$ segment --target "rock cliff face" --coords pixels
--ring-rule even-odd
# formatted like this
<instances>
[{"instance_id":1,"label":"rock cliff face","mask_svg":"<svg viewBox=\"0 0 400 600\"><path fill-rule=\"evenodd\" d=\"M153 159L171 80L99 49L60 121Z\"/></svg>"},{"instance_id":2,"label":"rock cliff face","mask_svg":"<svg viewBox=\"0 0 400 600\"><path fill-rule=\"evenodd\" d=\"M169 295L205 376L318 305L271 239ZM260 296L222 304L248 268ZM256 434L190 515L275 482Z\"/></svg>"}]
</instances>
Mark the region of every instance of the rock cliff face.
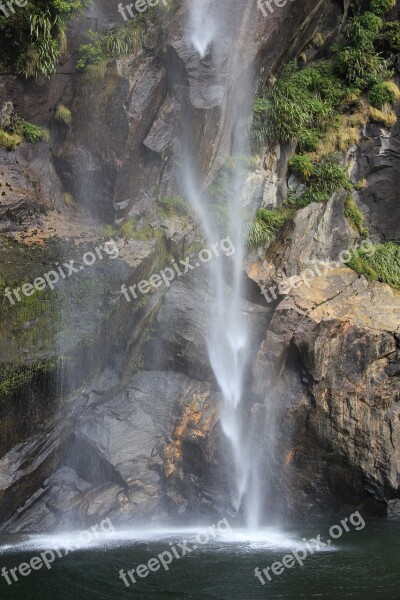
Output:
<instances>
[{"instance_id":1,"label":"rock cliff face","mask_svg":"<svg viewBox=\"0 0 400 600\"><path fill-rule=\"evenodd\" d=\"M283 498L288 511L293 514L344 511L355 506L384 515L388 501L398 498L399 472L399 405L400 382L399 350L400 294L382 283L369 284L345 266L337 266L334 261L325 263L309 263L307 277L279 301L253 367L255 393L265 400L265 412L275 402L276 422L273 433L276 445L273 456L265 456L266 476L273 487L275 497ZM305 230L312 226L308 210L320 210L316 204L300 212L290 238L296 253L291 255L293 262L287 261L286 275L290 277L305 273L305 268L299 268L302 260L300 249L306 242ZM267 260L251 264L251 276L260 282L272 282ZM266 390L266 382L272 383Z\"/></svg>"},{"instance_id":2,"label":"rock cliff face","mask_svg":"<svg viewBox=\"0 0 400 600\"><path fill-rule=\"evenodd\" d=\"M27 83L4 77L0 82L0 104L11 101L20 115L51 129L51 144L23 145L14 153L1 152L0 230L8 234L1 243L8 267L0 272L7 283L30 281L64 260L82 260L83 253L110 238L103 225L129 224L132 240L118 240L118 258L97 264L83 283L77 276L33 306L2 306L2 379L0 411L4 433L0 459L0 515L5 531L46 531L90 524L110 515L114 524L189 519L194 516L230 513L229 494L230 449L219 424L220 396L210 368L203 338L211 301L203 274L180 279L148 296L128 302L120 292L121 285L132 286L172 262L190 254L202 238L191 217L161 211L158 199L179 192L176 167L183 116L192 121L205 185L210 182L229 155L238 115L227 113L229 95L240 89L240 81L227 82L232 49L222 42L225 72L217 82L212 54L200 60L183 36L184 8L175 4L159 41L150 31L139 53L110 61L103 81L91 82L73 71L76 51L90 26L104 31L117 20L115 3L103 0L95 10L71 25L69 53L51 82ZM265 448L262 470L270 511L277 500L293 515L338 511L357 506L381 514L395 510L399 495L400 445L400 294L382 284L370 284L337 261L340 253L358 241L343 216L343 194L337 193L327 205L313 204L298 212L263 256L247 258L248 293L243 305L251 333L253 351L245 410L271 426L258 428L259 446ZM246 50L242 65L265 79L302 51L311 56L317 51L311 40L320 31L327 43L334 38L347 10L347 2L308 0L288 4L264 19L255 2L222 0L226 18L241 39L255 39ZM368 131L354 154L355 178L367 177L369 186L360 192L360 202L367 208L370 227L378 239L399 239L399 221L395 219L397 129ZM287 162L292 149L278 148L276 159L270 153L252 180L253 202L279 204L287 189ZM260 289L278 285L282 278L299 275L311 267L316 275L281 298L275 292L266 301ZM71 108L71 126L53 121L59 101Z\"/></svg>"}]
</instances>

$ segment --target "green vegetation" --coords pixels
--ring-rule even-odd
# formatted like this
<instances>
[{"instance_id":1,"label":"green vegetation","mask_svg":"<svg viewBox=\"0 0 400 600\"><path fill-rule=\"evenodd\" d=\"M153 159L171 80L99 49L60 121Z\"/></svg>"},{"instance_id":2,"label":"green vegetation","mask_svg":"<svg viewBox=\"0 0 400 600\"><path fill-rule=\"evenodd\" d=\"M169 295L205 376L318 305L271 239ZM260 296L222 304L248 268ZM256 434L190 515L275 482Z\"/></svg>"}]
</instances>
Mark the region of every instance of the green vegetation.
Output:
<instances>
[{"instance_id":1,"label":"green vegetation","mask_svg":"<svg viewBox=\"0 0 400 600\"><path fill-rule=\"evenodd\" d=\"M267 90L263 89L254 106L253 138L256 147L268 142L283 142L296 141L301 152L317 152L320 158L324 154L338 150L343 151L358 141L360 128L371 118L388 126L393 126L393 114L385 109L386 116L368 112L360 96L369 91L372 109L379 109L399 98L397 86L388 80L392 73L391 68L394 64L393 52L400 50L400 28L398 23L385 23L381 16L393 5L392 0L377 0L371 3L370 10L361 14L355 14L349 21L344 31L345 41L339 46L332 46L332 57L330 61L323 60L299 70L295 61L288 64L283 70L275 84ZM327 152L323 148L325 138L329 138Z\"/></svg>"},{"instance_id":2,"label":"green vegetation","mask_svg":"<svg viewBox=\"0 0 400 600\"><path fill-rule=\"evenodd\" d=\"M359 208L356 202L352 196L348 196L345 201L344 207L344 211L345 215L351 224L355 229L361 236L363 238L368 235L368 228L365 227L364 224L365 219L363 214Z\"/></svg>"},{"instance_id":3,"label":"green vegetation","mask_svg":"<svg viewBox=\"0 0 400 600\"><path fill-rule=\"evenodd\" d=\"M14 370L11 370L0 373L0 398L4 398L11 397L23 387L26 385L32 385L32 380L39 376L53 371L56 366L56 361L52 360L46 360L44 361L40 361L34 364L22 366Z\"/></svg>"},{"instance_id":4,"label":"green vegetation","mask_svg":"<svg viewBox=\"0 0 400 600\"><path fill-rule=\"evenodd\" d=\"M395 53L400 51L400 24L396 22L386 22L384 16L394 5L393 0L372 0L367 11L362 12L357 2L351 5L352 15L347 24L341 44L332 47L330 60L320 60L313 64L300 69L294 60L285 67L276 81L271 77L272 83L268 89L263 88L254 105L253 140L256 148L268 143L281 143L296 142L296 153L289 162L290 171L301 178L306 189L296 196L290 192L286 208L292 211L306 206L313 202L327 202L334 192L342 188L350 192L355 188L359 189L367 182L360 182L357 187L350 180L343 153L359 142L363 128L370 120L390 129L398 120L390 105L400 98L400 90L390 79L396 59ZM353 198L348 197L344 208L346 216L362 237L367 234L362 213ZM261 240L270 240L275 230L257 214L255 222L250 231L250 240L257 244Z\"/></svg>"},{"instance_id":5,"label":"green vegetation","mask_svg":"<svg viewBox=\"0 0 400 600\"><path fill-rule=\"evenodd\" d=\"M370 103L374 108L380 109L386 104L391 104L396 101L400 98L400 91L396 84L391 81L376 84L371 90L369 96Z\"/></svg>"},{"instance_id":6,"label":"green vegetation","mask_svg":"<svg viewBox=\"0 0 400 600\"><path fill-rule=\"evenodd\" d=\"M78 70L86 70L89 66L97 65L104 62L106 58L106 48L103 42L103 38L96 32L90 30L88 33L89 39L89 43L85 44L80 47L80 57L77 62L76 66Z\"/></svg>"},{"instance_id":7,"label":"green vegetation","mask_svg":"<svg viewBox=\"0 0 400 600\"><path fill-rule=\"evenodd\" d=\"M33 143L38 142L48 137L48 132L38 126L24 120L17 115L13 115L11 121L10 128L13 133L18 135L25 139L28 142Z\"/></svg>"},{"instance_id":8,"label":"green vegetation","mask_svg":"<svg viewBox=\"0 0 400 600\"><path fill-rule=\"evenodd\" d=\"M48 139L48 132L41 128L20 118L18 115L14 114L11 118L8 126L4 129L0 129L0 146L10 151L15 150L17 146L21 144L23 140L32 143L40 141L44 139Z\"/></svg>"},{"instance_id":9,"label":"green vegetation","mask_svg":"<svg viewBox=\"0 0 400 600\"><path fill-rule=\"evenodd\" d=\"M314 169L314 165L310 159L307 155L303 155L295 154L289 162L289 166L292 172L293 173L300 176L305 180L309 179L313 173Z\"/></svg>"},{"instance_id":10,"label":"green vegetation","mask_svg":"<svg viewBox=\"0 0 400 600\"><path fill-rule=\"evenodd\" d=\"M262 208L257 211L254 222L248 225L246 237L248 246L251 247L256 248L264 246L271 242L275 237L277 231L283 227L290 215L290 211L281 209L279 210L267 210Z\"/></svg>"},{"instance_id":11,"label":"green vegetation","mask_svg":"<svg viewBox=\"0 0 400 600\"><path fill-rule=\"evenodd\" d=\"M111 29L108 33L101 35L96 32L91 30L88 32L89 42L80 47L80 56L77 62L77 69L86 73L88 79L93 82L103 79L106 72L108 59L135 52L141 47L141 40L144 29L144 21L138 17L122 27Z\"/></svg>"},{"instance_id":12,"label":"green vegetation","mask_svg":"<svg viewBox=\"0 0 400 600\"><path fill-rule=\"evenodd\" d=\"M9 151L14 151L18 145L22 143L22 140L21 136L14 134L10 134L1 129L0 130L0 146L4 148Z\"/></svg>"},{"instance_id":13,"label":"green vegetation","mask_svg":"<svg viewBox=\"0 0 400 600\"><path fill-rule=\"evenodd\" d=\"M70 125L72 121L72 116L71 112L68 108L61 104L59 104L56 110L55 115L55 119L62 122L67 125Z\"/></svg>"},{"instance_id":14,"label":"green vegetation","mask_svg":"<svg viewBox=\"0 0 400 600\"><path fill-rule=\"evenodd\" d=\"M88 4L88 0L29 0L27 6L22 8L15 7L15 13L10 12L8 18L2 13L0 17L0 38L1 74L18 74L28 78L40 75L49 76L55 73L59 58L66 49L66 38L65 33L67 20L73 13L81 11Z\"/></svg>"},{"instance_id":15,"label":"green vegetation","mask_svg":"<svg viewBox=\"0 0 400 600\"><path fill-rule=\"evenodd\" d=\"M158 203L163 213L167 216L177 215L186 216L190 216L190 208L181 196L164 196L159 199Z\"/></svg>"},{"instance_id":16,"label":"green vegetation","mask_svg":"<svg viewBox=\"0 0 400 600\"><path fill-rule=\"evenodd\" d=\"M152 6L148 6L146 12L138 12L135 16L122 26L113 28L105 34L101 35L94 31L88 31L89 41L80 47L80 56L77 62L77 69L84 72L88 81L95 82L104 79L109 59L136 52L142 47L142 41L151 34L159 39L163 35L158 26L162 24L164 29L169 19L180 7L180 3L175 0L170 0L168 7L161 3Z\"/></svg>"},{"instance_id":17,"label":"green vegetation","mask_svg":"<svg viewBox=\"0 0 400 600\"><path fill-rule=\"evenodd\" d=\"M364 252L359 249L354 254L348 265L358 273L365 276L368 280L376 280L388 284L396 289L400 289L400 245L392 242L382 244L378 244L373 247L373 253L369 250Z\"/></svg>"},{"instance_id":18,"label":"green vegetation","mask_svg":"<svg viewBox=\"0 0 400 600\"><path fill-rule=\"evenodd\" d=\"M253 171L257 166L257 161L252 157L239 155L229 157L220 169L212 184L209 187L207 191L209 196L214 202L226 204L226 200L228 200L232 192L232 187L236 178L240 172Z\"/></svg>"},{"instance_id":19,"label":"green vegetation","mask_svg":"<svg viewBox=\"0 0 400 600\"><path fill-rule=\"evenodd\" d=\"M133 219L129 219L123 223L120 229L120 233L124 238L128 239L132 239L141 241L145 241L153 239L158 236L158 231L149 225L145 226L140 229L139 230L138 225Z\"/></svg>"},{"instance_id":20,"label":"green vegetation","mask_svg":"<svg viewBox=\"0 0 400 600\"><path fill-rule=\"evenodd\" d=\"M137 233L137 226L136 222L132 219L129 219L123 223L121 227L121 232L122 236L128 239L130 239L134 238Z\"/></svg>"},{"instance_id":21,"label":"green vegetation","mask_svg":"<svg viewBox=\"0 0 400 600\"><path fill-rule=\"evenodd\" d=\"M386 105L384 105L381 110L371 107L369 109L369 114L371 121L375 122L382 125L387 128L391 128L395 125L397 121L397 114Z\"/></svg>"},{"instance_id":22,"label":"green vegetation","mask_svg":"<svg viewBox=\"0 0 400 600\"><path fill-rule=\"evenodd\" d=\"M389 54L397 54L400 50L400 24L399 20L394 22L386 22L383 27L377 40L377 45L380 50ZM392 60L396 60L394 56L392 56Z\"/></svg>"},{"instance_id":23,"label":"green vegetation","mask_svg":"<svg viewBox=\"0 0 400 600\"><path fill-rule=\"evenodd\" d=\"M345 46L339 49L337 54L336 67L338 72L349 85L353 85L363 90L367 90L372 86L384 80L390 74L388 61L378 52L375 45L378 41L379 35L383 26L383 22L381 18L372 12L367 12L360 16L356 16L350 20L345 30L346 40Z\"/></svg>"},{"instance_id":24,"label":"green vegetation","mask_svg":"<svg viewBox=\"0 0 400 600\"><path fill-rule=\"evenodd\" d=\"M301 150L309 151L316 149L317 142L332 123L335 112L346 98L347 90L345 86L335 74L331 65L327 62L322 62L317 65L298 71L297 61L292 61L283 70L281 75L272 88L268 91L264 90L260 98L255 101L254 112L254 140L257 146L265 142L288 142L296 139Z\"/></svg>"},{"instance_id":25,"label":"green vegetation","mask_svg":"<svg viewBox=\"0 0 400 600\"><path fill-rule=\"evenodd\" d=\"M331 155L327 155L314 165L309 176L303 177L307 187L305 191L299 198L293 198L289 199L289 204L296 209L305 207L313 202L327 202L334 192L342 188L349 191L353 190L353 185L350 180L346 167L340 164L340 157L336 153Z\"/></svg>"},{"instance_id":26,"label":"green vegetation","mask_svg":"<svg viewBox=\"0 0 400 600\"><path fill-rule=\"evenodd\" d=\"M118 236L119 232L116 226L109 224L102 226L102 236L105 238L114 238Z\"/></svg>"},{"instance_id":27,"label":"green vegetation","mask_svg":"<svg viewBox=\"0 0 400 600\"><path fill-rule=\"evenodd\" d=\"M395 0L371 0L370 5L370 10L377 15L383 15L395 6Z\"/></svg>"}]
</instances>

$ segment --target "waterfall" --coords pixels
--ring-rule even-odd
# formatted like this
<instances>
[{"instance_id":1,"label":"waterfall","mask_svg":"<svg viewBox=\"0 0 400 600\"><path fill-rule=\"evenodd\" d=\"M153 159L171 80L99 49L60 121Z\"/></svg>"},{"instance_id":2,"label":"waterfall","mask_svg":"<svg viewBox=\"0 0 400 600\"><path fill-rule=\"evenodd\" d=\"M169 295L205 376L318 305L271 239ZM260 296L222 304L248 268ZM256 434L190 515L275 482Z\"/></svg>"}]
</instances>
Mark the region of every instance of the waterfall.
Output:
<instances>
[{"instance_id":1,"label":"waterfall","mask_svg":"<svg viewBox=\"0 0 400 600\"><path fill-rule=\"evenodd\" d=\"M202 59L204 58L215 34L215 23L211 16L211 8L212 0L191 0L189 8L190 16L188 30L188 36L190 41Z\"/></svg>"},{"instance_id":2,"label":"waterfall","mask_svg":"<svg viewBox=\"0 0 400 600\"><path fill-rule=\"evenodd\" d=\"M229 235L236 249L230 269L220 259L210 263L209 284L214 300L207 335L207 345L210 362L224 399L224 404L221 415L222 428L231 445L235 468L235 474L232 498L232 506L243 514L248 527L255 528L259 525L260 497L257 474L257 463L254 459L255 450L252 445L251 419L246 418L246 403L245 378L249 354L249 335L247 319L243 307L243 261L245 253L245 223L252 215L244 216L243 195L246 178L245 169L240 166L240 157L249 156L249 128L252 105L253 78L249 72L249 66L245 60L246 53L243 45L249 41L241 39L240 31L227 21L226 8L216 0L190 0L187 38L197 53L199 62L210 48L216 83L224 85L224 96L221 107L232 120L231 157L236 158L236 167L229 183L229 201L226 206L227 220L224 229L216 223L212 215L212 201L202 190L192 140L196 137L189 133L191 123L184 123L187 131L182 160L182 175L185 195L199 217L207 242L211 244ZM241 19L243 19L243 3L230 0L231 7L241 9Z\"/></svg>"}]
</instances>

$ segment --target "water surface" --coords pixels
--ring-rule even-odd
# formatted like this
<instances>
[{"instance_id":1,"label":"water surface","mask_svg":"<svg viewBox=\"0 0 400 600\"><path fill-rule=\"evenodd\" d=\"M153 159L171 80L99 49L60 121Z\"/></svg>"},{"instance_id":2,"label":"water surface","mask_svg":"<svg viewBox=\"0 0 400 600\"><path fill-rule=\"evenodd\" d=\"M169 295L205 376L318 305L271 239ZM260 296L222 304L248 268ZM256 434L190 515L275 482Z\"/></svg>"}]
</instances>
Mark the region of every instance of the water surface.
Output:
<instances>
[{"instance_id":1,"label":"water surface","mask_svg":"<svg viewBox=\"0 0 400 600\"><path fill-rule=\"evenodd\" d=\"M346 533L329 547L322 547L304 560L304 566L295 565L263 586L254 575L254 569L258 566L262 569L303 546L302 538L310 539L318 534L326 541L329 527L319 523L303 529L295 528L284 533L274 529L263 530L249 536L244 530L221 535L205 544L196 541L197 531L190 530L138 532L128 531L107 535L83 546L77 535L37 536L9 536L0 538L0 567L12 568L51 548L80 547L55 560L50 570L44 567L23 578L18 572L19 581L8 586L4 578L0 577L0 599L5 600L125 600L132 598L139 600L245 600L268 599L378 600L400 600L400 523L379 521L369 522L363 530ZM171 543L181 555L180 545L184 540L192 551L179 559L174 558L166 572L162 567L156 572L149 572L148 576L127 587L119 577L120 570L128 571L171 549Z\"/></svg>"}]
</instances>

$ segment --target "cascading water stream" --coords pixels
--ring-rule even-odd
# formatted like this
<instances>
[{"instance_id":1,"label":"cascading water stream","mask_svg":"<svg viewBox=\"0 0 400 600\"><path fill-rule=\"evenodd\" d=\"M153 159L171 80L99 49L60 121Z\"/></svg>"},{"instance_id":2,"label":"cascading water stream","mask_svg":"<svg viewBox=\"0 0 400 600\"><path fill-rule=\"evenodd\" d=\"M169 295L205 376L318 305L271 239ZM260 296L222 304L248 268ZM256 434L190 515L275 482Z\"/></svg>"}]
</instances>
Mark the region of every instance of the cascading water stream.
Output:
<instances>
[{"instance_id":1,"label":"cascading water stream","mask_svg":"<svg viewBox=\"0 0 400 600\"><path fill-rule=\"evenodd\" d=\"M204 58L211 43L214 37L215 31L214 23L210 17L210 11L212 0L197 0L191 2L190 9L190 18L188 30L189 39L201 58Z\"/></svg>"},{"instance_id":2,"label":"cascading water stream","mask_svg":"<svg viewBox=\"0 0 400 600\"><path fill-rule=\"evenodd\" d=\"M245 250L245 218L243 206L243 193L246 179L244 169L240 168L239 161L229 185L229 202L227 206L227 222L224 230L213 221L210 199L201 190L196 171L193 149L189 141L185 146L183 154L183 180L185 194L200 219L207 242L211 244L229 235L235 247L230 273L229 290L226 283L226 267L220 259L210 263L209 284L214 301L208 329L207 344L210 362L224 399L224 406L221 416L223 430L231 444L236 473L235 489L232 504L237 511L243 510L248 528L257 528L259 521L260 498L252 442L252 436L243 418L244 382L249 351L249 333L243 306L243 280L242 269ZM218 12L218 6L210 0L190 0L188 30L188 39L202 60L210 49L218 80L226 78L225 85L224 110L229 114L237 116L231 147L231 157L247 156L249 152L248 117L251 113L253 83L250 77L244 82L246 70L243 50L235 37L237 33L234 28L229 29L225 26L224 15ZM227 68L224 60L220 60L228 47L230 54Z\"/></svg>"}]
</instances>

